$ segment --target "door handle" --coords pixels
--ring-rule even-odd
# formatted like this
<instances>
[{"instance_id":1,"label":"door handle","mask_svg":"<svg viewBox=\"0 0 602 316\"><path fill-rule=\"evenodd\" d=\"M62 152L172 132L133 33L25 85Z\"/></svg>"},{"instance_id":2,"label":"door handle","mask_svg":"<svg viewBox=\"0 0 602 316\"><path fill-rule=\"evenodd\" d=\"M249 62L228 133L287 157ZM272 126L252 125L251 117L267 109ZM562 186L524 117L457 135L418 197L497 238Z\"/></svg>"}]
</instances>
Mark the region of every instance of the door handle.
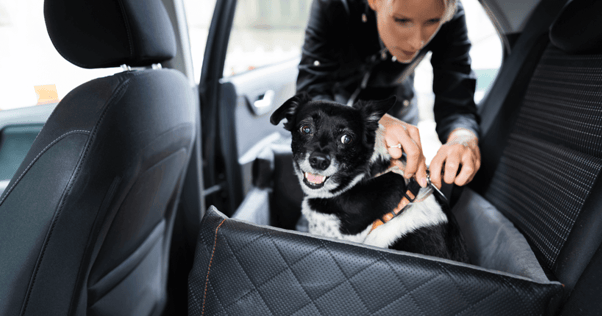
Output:
<instances>
[{"instance_id":1,"label":"door handle","mask_svg":"<svg viewBox=\"0 0 602 316\"><path fill-rule=\"evenodd\" d=\"M264 95L259 97L253 104L253 111L254 111L256 115L262 115L270 111L272 107L275 95L275 92L272 90L267 90L264 94Z\"/></svg>"}]
</instances>

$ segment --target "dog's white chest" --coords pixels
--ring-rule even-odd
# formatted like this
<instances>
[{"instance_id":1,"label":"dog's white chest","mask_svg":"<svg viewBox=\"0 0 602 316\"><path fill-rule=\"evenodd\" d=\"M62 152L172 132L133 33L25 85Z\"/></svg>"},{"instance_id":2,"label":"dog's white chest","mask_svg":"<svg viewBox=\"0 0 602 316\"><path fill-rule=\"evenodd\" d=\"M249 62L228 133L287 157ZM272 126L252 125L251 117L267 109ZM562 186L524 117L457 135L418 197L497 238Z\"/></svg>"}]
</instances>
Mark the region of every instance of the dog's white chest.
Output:
<instances>
[{"instance_id":1,"label":"dog's white chest","mask_svg":"<svg viewBox=\"0 0 602 316\"><path fill-rule=\"evenodd\" d=\"M432 195L421 202L412 204L405 212L394 218L390 221L374 229L364 241L365 244L386 248L393 244L397 239L418 229L431 226L442 224L447 222L447 217L443 212L440 206Z\"/></svg>"},{"instance_id":2,"label":"dog's white chest","mask_svg":"<svg viewBox=\"0 0 602 316\"><path fill-rule=\"evenodd\" d=\"M368 225L364 231L355 235L342 234L340 231L341 224L339 218L334 215L321 213L312 209L304 198L302 205L302 212L308 222L309 233L316 235L357 242L379 247L386 248L393 244L399 238L420 228L441 224L447 222L447 218L433 196L429 196L424 201L411 205L408 210L386 223L371 231L373 225Z\"/></svg>"},{"instance_id":3,"label":"dog's white chest","mask_svg":"<svg viewBox=\"0 0 602 316\"><path fill-rule=\"evenodd\" d=\"M340 231L340 221L336 215L319 213L310 208L307 202L307 199L304 199L302 205L302 212L308 222L309 233L316 235L357 242L362 243L370 231L371 225L368 226L365 230L358 234L352 235L342 234Z\"/></svg>"}]
</instances>

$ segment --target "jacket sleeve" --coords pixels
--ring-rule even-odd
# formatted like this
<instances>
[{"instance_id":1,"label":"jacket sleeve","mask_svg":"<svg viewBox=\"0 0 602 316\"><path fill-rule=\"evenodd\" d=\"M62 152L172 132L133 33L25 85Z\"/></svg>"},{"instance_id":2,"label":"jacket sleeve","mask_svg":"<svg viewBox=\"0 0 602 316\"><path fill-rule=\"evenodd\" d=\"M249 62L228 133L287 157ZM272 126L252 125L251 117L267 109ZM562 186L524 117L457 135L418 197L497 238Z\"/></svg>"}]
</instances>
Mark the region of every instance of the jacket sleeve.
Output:
<instances>
[{"instance_id":1,"label":"jacket sleeve","mask_svg":"<svg viewBox=\"0 0 602 316\"><path fill-rule=\"evenodd\" d=\"M442 143L446 143L449 133L458 128L465 128L473 132L480 138L479 118L474 100L474 96L476 85L476 77L471 68L471 61L469 53L471 47L471 43L468 37L464 11L462 5L458 4L457 12L451 20L442 26L439 32L433 40L431 63L433 68L433 91L435 95L434 112L438 136Z\"/></svg>"},{"instance_id":2,"label":"jacket sleeve","mask_svg":"<svg viewBox=\"0 0 602 316\"><path fill-rule=\"evenodd\" d=\"M313 0L311 7L310 18L305 32L305 36L296 87L298 93L304 92L309 94L312 99L317 100L334 100L333 89L335 82L335 72L341 67L340 48L339 42L341 41L340 30L342 23L340 21L346 21L346 8L341 1ZM334 22L339 20L339 24Z\"/></svg>"}]
</instances>

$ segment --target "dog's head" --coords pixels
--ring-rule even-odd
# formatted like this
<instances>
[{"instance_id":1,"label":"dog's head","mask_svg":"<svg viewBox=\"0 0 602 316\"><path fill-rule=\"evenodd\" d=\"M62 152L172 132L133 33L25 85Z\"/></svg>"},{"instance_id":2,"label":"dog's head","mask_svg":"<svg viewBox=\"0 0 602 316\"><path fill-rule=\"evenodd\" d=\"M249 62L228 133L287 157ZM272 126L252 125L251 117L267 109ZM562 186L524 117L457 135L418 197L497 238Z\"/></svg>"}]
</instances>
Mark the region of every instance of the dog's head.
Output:
<instances>
[{"instance_id":1,"label":"dog's head","mask_svg":"<svg viewBox=\"0 0 602 316\"><path fill-rule=\"evenodd\" d=\"M352 107L328 101L311 101L306 95L297 95L288 100L272 114L270 121L275 126L286 117L287 121L284 126L292 135L292 141L293 163L304 192L310 197L330 197L338 195L351 187L364 178L370 171L370 161L374 153L375 138L381 117L393 106L396 100L395 96L381 101L358 102Z\"/></svg>"}]
</instances>

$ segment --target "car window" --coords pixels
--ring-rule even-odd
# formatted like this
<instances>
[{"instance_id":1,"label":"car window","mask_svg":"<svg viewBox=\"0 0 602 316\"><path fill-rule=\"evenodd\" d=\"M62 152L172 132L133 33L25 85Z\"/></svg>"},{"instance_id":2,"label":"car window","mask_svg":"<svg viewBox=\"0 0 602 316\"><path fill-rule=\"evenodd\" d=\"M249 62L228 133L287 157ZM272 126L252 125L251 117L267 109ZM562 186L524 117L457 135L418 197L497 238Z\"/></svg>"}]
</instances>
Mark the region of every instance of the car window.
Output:
<instances>
[{"instance_id":1,"label":"car window","mask_svg":"<svg viewBox=\"0 0 602 316\"><path fill-rule=\"evenodd\" d=\"M56 50L51 42L46 30L43 13L43 6L44 0L30 0L26 1L0 1L0 61L0 110L6 110L58 102L71 90L81 84L92 79L113 74L122 70L119 68L95 69L83 69L72 64L63 58Z\"/></svg>"},{"instance_id":2,"label":"car window","mask_svg":"<svg viewBox=\"0 0 602 316\"><path fill-rule=\"evenodd\" d=\"M260 67L300 57L304 37L304 33L310 10L311 0L274 1L268 0L242 0L237 2L237 5L225 61L224 77L242 73Z\"/></svg>"},{"instance_id":3,"label":"car window","mask_svg":"<svg viewBox=\"0 0 602 316\"><path fill-rule=\"evenodd\" d=\"M199 80L201 72L204 55L209 29L215 6L217 0L183 0L186 14L186 20L188 28L192 58L194 75L195 80Z\"/></svg>"},{"instance_id":4,"label":"car window","mask_svg":"<svg viewBox=\"0 0 602 316\"><path fill-rule=\"evenodd\" d=\"M494 26L478 0L463 0L462 2L466 15L466 20L468 31L468 35L472 43L470 54L472 61L471 66L477 77L477 85L475 95L475 101L478 105L495 80L503 58L503 50L501 41ZM433 72L430 62L430 52L416 68L415 73L415 87L420 116L419 126L423 151L428 164L435 155L441 144L435 131L436 126L433 113L434 95L432 91Z\"/></svg>"}]
</instances>

